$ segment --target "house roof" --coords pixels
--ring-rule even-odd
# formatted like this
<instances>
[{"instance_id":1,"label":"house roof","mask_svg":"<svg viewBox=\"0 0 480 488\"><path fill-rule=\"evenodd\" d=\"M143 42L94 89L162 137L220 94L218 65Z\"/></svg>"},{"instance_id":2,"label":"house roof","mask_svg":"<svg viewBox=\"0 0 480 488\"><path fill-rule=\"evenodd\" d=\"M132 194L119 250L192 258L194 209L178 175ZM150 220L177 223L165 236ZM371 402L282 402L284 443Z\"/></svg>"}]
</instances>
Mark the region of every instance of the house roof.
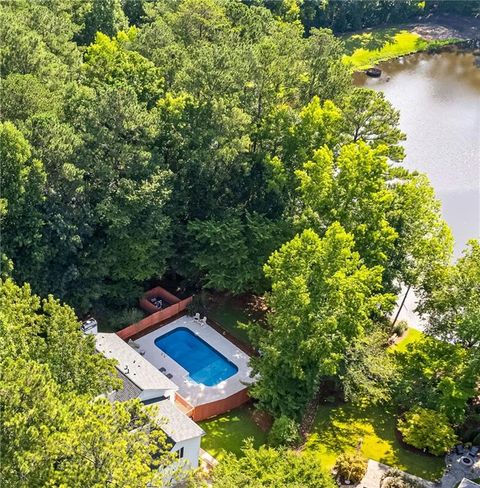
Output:
<instances>
[{"instance_id":1,"label":"house roof","mask_svg":"<svg viewBox=\"0 0 480 488\"><path fill-rule=\"evenodd\" d=\"M114 391L108 394L109 400L113 402L118 401L122 402L128 400L137 398L141 394L142 390L126 376L117 369L117 376L121 379L123 384L123 388Z\"/></svg>"},{"instance_id":2,"label":"house roof","mask_svg":"<svg viewBox=\"0 0 480 488\"><path fill-rule=\"evenodd\" d=\"M152 404L150 405L158 408L157 416L160 421L162 429L171 440L176 443L204 435L205 433L195 422L182 412L169 400L165 399Z\"/></svg>"},{"instance_id":3,"label":"house roof","mask_svg":"<svg viewBox=\"0 0 480 488\"><path fill-rule=\"evenodd\" d=\"M95 336L96 340L96 350L108 358L118 360L117 369L129 380L141 390L178 390L178 386L169 379L115 333L100 333Z\"/></svg>"},{"instance_id":4,"label":"house roof","mask_svg":"<svg viewBox=\"0 0 480 488\"><path fill-rule=\"evenodd\" d=\"M478 488L480 485L475 482L465 478L463 478L461 482L458 486L458 488Z\"/></svg>"}]
</instances>

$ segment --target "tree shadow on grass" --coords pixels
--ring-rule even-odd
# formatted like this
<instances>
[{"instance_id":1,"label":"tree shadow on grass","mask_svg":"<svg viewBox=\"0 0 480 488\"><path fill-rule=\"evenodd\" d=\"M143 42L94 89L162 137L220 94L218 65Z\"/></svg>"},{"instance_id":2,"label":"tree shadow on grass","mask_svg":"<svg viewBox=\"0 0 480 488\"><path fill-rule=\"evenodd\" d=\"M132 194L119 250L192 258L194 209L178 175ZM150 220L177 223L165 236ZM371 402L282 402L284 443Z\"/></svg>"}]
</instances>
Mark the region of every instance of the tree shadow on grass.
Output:
<instances>
[{"instance_id":1,"label":"tree shadow on grass","mask_svg":"<svg viewBox=\"0 0 480 488\"><path fill-rule=\"evenodd\" d=\"M260 430L252 418L248 407L240 407L240 408L228 413L207 421L200 422L200 426L205 430L206 434L202 441L202 447L216 457L223 458L222 452L232 452L237 455L242 455L241 449L246 438L252 438L255 449L266 442L266 434Z\"/></svg>"},{"instance_id":2,"label":"tree shadow on grass","mask_svg":"<svg viewBox=\"0 0 480 488\"><path fill-rule=\"evenodd\" d=\"M395 42L395 37L399 30L394 28L386 28L388 29L374 30L352 35L345 39L345 46L347 54L352 54L357 49L361 48L370 51L379 50L383 48L386 44Z\"/></svg>"},{"instance_id":3,"label":"tree shadow on grass","mask_svg":"<svg viewBox=\"0 0 480 488\"><path fill-rule=\"evenodd\" d=\"M315 423L313 431L306 444L306 448L316 451L330 460L337 457L342 452L353 451L358 448L367 457L388 465L396 466L413 474L429 479L434 479L439 475L443 464L441 459L424 456L408 451L401 446L395 434L396 416L394 409L387 406L371 406L365 407L350 405L344 405L337 407L320 407Z\"/></svg>"}]
</instances>

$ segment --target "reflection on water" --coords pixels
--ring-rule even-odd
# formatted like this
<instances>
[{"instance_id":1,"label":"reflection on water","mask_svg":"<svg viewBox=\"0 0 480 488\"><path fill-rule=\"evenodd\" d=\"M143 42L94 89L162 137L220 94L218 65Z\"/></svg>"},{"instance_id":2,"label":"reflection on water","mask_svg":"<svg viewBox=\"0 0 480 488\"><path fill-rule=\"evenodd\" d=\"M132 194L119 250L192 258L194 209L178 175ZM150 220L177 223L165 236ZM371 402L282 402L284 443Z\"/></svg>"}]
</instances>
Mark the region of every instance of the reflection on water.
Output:
<instances>
[{"instance_id":1,"label":"reflection on water","mask_svg":"<svg viewBox=\"0 0 480 488\"><path fill-rule=\"evenodd\" d=\"M368 78L362 73L355 74L355 84L383 91L386 96L401 113L400 124L403 131L407 134L405 166L427 173L442 204L443 214L452 229L455 239L455 253L458 257L467 239L480 236L480 67L476 63L478 59L473 52L453 51L434 54L420 53L384 63L380 66L384 72L379 79Z\"/></svg>"}]
</instances>

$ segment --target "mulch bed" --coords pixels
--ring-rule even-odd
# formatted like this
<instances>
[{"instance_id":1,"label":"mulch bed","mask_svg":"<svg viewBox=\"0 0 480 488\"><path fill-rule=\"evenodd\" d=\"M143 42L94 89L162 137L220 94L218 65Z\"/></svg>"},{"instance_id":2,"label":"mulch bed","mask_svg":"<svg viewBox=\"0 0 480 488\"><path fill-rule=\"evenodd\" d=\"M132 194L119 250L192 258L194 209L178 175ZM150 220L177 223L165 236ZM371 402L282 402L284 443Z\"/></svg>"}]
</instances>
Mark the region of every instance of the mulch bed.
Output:
<instances>
[{"instance_id":1,"label":"mulch bed","mask_svg":"<svg viewBox=\"0 0 480 488\"><path fill-rule=\"evenodd\" d=\"M252 418L255 423L263 432L267 432L271 429L273 422L273 417L265 411L259 410L252 407L250 413Z\"/></svg>"}]
</instances>

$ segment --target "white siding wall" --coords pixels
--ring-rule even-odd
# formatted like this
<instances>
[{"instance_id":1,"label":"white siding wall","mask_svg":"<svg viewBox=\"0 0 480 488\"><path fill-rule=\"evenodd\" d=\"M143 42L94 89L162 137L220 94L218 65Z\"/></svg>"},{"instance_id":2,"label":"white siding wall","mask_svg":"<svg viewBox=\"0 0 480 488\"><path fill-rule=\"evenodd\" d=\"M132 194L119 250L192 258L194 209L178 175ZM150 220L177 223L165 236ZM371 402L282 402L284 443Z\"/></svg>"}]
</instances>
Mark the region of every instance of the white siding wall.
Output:
<instances>
[{"instance_id":1,"label":"white siding wall","mask_svg":"<svg viewBox=\"0 0 480 488\"><path fill-rule=\"evenodd\" d=\"M174 390L156 390L150 389L152 390L146 390L142 391L138 398L143 401L147 401L152 399L161 397L163 396L168 398L172 401L174 400L174 396L175 394Z\"/></svg>"},{"instance_id":2,"label":"white siding wall","mask_svg":"<svg viewBox=\"0 0 480 488\"><path fill-rule=\"evenodd\" d=\"M200 446L201 440L201 436L200 436L180 442L176 443L172 449L172 453L178 451L183 447L184 451L183 459L187 460L191 468L197 468L199 463Z\"/></svg>"}]
</instances>

